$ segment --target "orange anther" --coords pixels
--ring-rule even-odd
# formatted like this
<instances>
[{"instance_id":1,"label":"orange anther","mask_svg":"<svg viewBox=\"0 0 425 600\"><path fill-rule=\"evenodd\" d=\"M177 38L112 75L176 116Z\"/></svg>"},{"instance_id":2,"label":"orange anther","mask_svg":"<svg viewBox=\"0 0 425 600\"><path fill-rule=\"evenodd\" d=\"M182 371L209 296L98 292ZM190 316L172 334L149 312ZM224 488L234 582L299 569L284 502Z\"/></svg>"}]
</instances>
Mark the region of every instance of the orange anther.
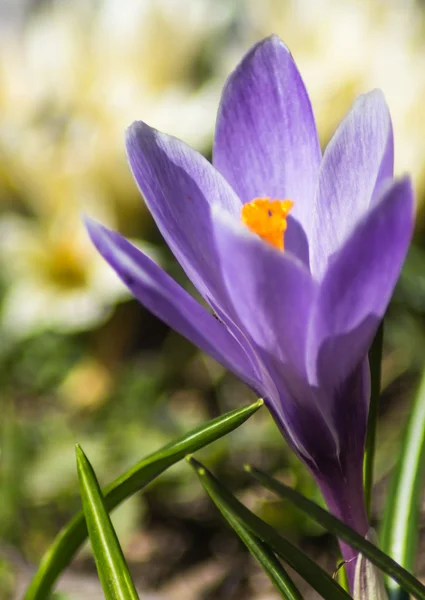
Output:
<instances>
[{"instance_id":1,"label":"orange anther","mask_svg":"<svg viewBox=\"0 0 425 600\"><path fill-rule=\"evenodd\" d=\"M289 199L281 200L266 198L255 198L250 202L243 205L241 215L242 221L250 230L269 243L280 250L284 250L284 233L287 227L287 223L286 219L294 203Z\"/></svg>"}]
</instances>

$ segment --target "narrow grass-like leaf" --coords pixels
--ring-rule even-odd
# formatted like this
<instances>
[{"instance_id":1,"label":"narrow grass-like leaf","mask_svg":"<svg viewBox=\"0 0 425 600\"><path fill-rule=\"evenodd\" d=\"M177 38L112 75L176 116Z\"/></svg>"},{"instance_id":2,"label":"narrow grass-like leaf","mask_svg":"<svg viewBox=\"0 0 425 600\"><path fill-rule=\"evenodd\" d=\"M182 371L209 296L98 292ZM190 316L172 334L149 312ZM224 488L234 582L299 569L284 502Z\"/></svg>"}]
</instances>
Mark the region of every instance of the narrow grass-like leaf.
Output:
<instances>
[{"instance_id":1,"label":"narrow grass-like leaf","mask_svg":"<svg viewBox=\"0 0 425 600\"><path fill-rule=\"evenodd\" d=\"M138 600L138 596L120 545L105 505L102 493L92 466L79 445L76 445L76 451L78 475L84 513L98 573L106 600Z\"/></svg>"},{"instance_id":2,"label":"narrow grass-like leaf","mask_svg":"<svg viewBox=\"0 0 425 600\"><path fill-rule=\"evenodd\" d=\"M390 486L384 516L381 533L381 544L384 551L405 568L409 570L414 570L418 541L420 507L423 491L423 480L425 460L425 370L424 372L409 417L405 433L402 441L397 464ZM403 600L408 597L395 582L387 581L392 599Z\"/></svg>"},{"instance_id":3,"label":"narrow grass-like leaf","mask_svg":"<svg viewBox=\"0 0 425 600\"><path fill-rule=\"evenodd\" d=\"M365 501L368 517L370 515L373 481L375 452L376 444L376 432L379 408L379 400L381 388L381 370L383 342L383 322L381 322L369 352L369 359L371 383L371 390L365 449L364 468L364 479Z\"/></svg>"},{"instance_id":4,"label":"narrow grass-like leaf","mask_svg":"<svg viewBox=\"0 0 425 600\"><path fill-rule=\"evenodd\" d=\"M204 447L234 430L241 425L263 405L263 401L259 400L253 404L230 412L196 428L177 440L170 443L141 461L106 487L103 493L106 506L109 512L124 500L143 488L164 471L191 453ZM55 540L44 556L37 571L26 592L23 600L46 600L56 580L60 574L67 566L87 536L87 528L82 510L60 531Z\"/></svg>"},{"instance_id":5,"label":"narrow grass-like leaf","mask_svg":"<svg viewBox=\"0 0 425 600\"><path fill-rule=\"evenodd\" d=\"M245 468L265 487L281 498L285 498L326 529L360 552L384 572L399 583L403 588L419 600L425 600L425 587L410 573L398 564L390 557L331 514L293 489L280 482L256 468L249 466Z\"/></svg>"},{"instance_id":6,"label":"narrow grass-like leaf","mask_svg":"<svg viewBox=\"0 0 425 600\"><path fill-rule=\"evenodd\" d=\"M234 513L228 510L223 505L217 506L224 517L235 531L252 554L258 561L270 579L285 600L303 600L301 594L290 577L269 546L253 534L250 530L245 527L241 521L234 516ZM188 462L197 470L198 465L192 458L188 458ZM199 465L199 470L203 469Z\"/></svg>"},{"instance_id":7,"label":"narrow grass-like leaf","mask_svg":"<svg viewBox=\"0 0 425 600\"><path fill-rule=\"evenodd\" d=\"M268 544L267 544L252 534L249 530L242 526L241 522L234 519L232 524L230 517L225 516L229 523L245 544L250 552L258 561L278 591L285 600L303 600L303 597L293 581Z\"/></svg>"},{"instance_id":8,"label":"narrow grass-like leaf","mask_svg":"<svg viewBox=\"0 0 425 600\"><path fill-rule=\"evenodd\" d=\"M273 528L258 517L248 509L240 502L200 463L193 458L189 458L189 462L194 469L206 491L226 519L230 516L234 520L239 521L241 525L265 543L290 566L324 598L336 600L347 600L351 598L340 586L337 582L299 549L277 533Z\"/></svg>"}]
</instances>

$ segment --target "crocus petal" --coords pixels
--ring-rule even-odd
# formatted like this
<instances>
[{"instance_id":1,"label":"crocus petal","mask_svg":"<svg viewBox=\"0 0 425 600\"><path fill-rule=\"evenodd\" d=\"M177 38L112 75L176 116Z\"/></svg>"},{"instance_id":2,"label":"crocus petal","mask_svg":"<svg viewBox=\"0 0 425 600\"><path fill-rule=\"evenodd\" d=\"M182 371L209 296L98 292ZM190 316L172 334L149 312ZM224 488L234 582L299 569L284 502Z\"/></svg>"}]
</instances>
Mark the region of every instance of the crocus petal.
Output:
<instances>
[{"instance_id":1,"label":"crocus petal","mask_svg":"<svg viewBox=\"0 0 425 600\"><path fill-rule=\"evenodd\" d=\"M315 448L319 439L321 452L335 458L337 447L334 433L322 413L321 407L307 383L305 367L305 344L310 312L317 292L317 285L304 265L288 252L280 252L251 232L218 207L213 207L214 227L223 279L238 317L240 326L259 359L258 363L265 390L264 395L266 402L282 432L297 452L311 464L316 464Z\"/></svg>"},{"instance_id":2,"label":"crocus petal","mask_svg":"<svg viewBox=\"0 0 425 600\"><path fill-rule=\"evenodd\" d=\"M241 202L224 179L204 157L181 141L173 137L161 133L141 122L135 122L128 130L126 143L129 163L138 186L163 236L188 276L202 295L210 301L218 298L224 309L225 302L221 295L221 276L218 268L211 228L210 202L220 203L224 208L239 218Z\"/></svg>"},{"instance_id":3,"label":"crocus petal","mask_svg":"<svg viewBox=\"0 0 425 600\"><path fill-rule=\"evenodd\" d=\"M259 393L262 394L262 389L247 355L224 326L148 257L117 233L110 230L87 218L86 225L90 236L98 251L111 266L137 299L154 314L238 376Z\"/></svg>"},{"instance_id":4,"label":"crocus petal","mask_svg":"<svg viewBox=\"0 0 425 600\"><path fill-rule=\"evenodd\" d=\"M321 152L311 105L302 79L288 49L276 35L262 41L252 48L229 78L224 89L218 115L213 156L213 164L224 176L244 203L250 201L255 197L290 198L295 202L291 217L300 223L305 235L309 235L314 194L321 157ZM287 248L305 259L306 240L300 227L293 227L286 241Z\"/></svg>"},{"instance_id":5,"label":"crocus petal","mask_svg":"<svg viewBox=\"0 0 425 600\"><path fill-rule=\"evenodd\" d=\"M321 398L308 383L304 374L300 374L293 366L278 360L272 355L262 351L262 359L275 386L276 391L275 396L270 385L267 386L267 392L271 395L265 397L267 405L271 411L279 428L287 440L300 457L313 469L317 469L325 463L338 461L339 443L338 435L335 429L333 421L326 412L327 406L321 402Z\"/></svg>"},{"instance_id":6,"label":"crocus petal","mask_svg":"<svg viewBox=\"0 0 425 600\"><path fill-rule=\"evenodd\" d=\"M313 233L311 244L311 271L319 278L323 275L329 258L343 242L380 193L384 181L393 176L393 164L394 156L392 124L388 109L381 90L375 90L358 98L350 111L339 127L326 149L320 171L315 203Z\"/></svg>"},{"instance_id":7,"label":"crocus petal","mask_svg":"<svg viewBox=\"0 0 425 600\"><path fill-rule=\"evenodd\" d=\"M413 192L409 178L404 178L392 184L374 208L369 211L330 263L323 280L313 314L307 347L310 379L313 384L319 383L328 392L340 384L361 362L366 355L378 325L384 314L400 272L412 235L414 220L414 209Z\"/></svg>"},{"instance_id":8,"label":"crocus petal","mask_svg":"<svg viewBox=\"0 0 425 600\"><path fill-rule=\"evenodd\" d=\"M242 326L257 346L277 359L292 364L303 370L305 351L305 344L308 318L316 286L308 271L301 262L287 252L280 252L233 219L219 208L215 208L214 213L216 239L221 271L230 296Z\"/></svg>"}]
</instances>

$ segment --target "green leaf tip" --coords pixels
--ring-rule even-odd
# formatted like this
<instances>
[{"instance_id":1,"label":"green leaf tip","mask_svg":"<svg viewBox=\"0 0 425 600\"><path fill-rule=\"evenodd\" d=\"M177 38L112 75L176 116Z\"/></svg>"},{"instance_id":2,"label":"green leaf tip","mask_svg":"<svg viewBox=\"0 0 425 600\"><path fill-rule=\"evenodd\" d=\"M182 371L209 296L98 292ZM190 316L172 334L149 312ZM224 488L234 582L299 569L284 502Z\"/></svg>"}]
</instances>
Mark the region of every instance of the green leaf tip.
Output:
<instances>
[{"instance_id":1,"label":"green leaf tip","mask_svg":"<svg viewBox=\"0 0 425 600\"><path fill-rule=\"evenodd\" d=\"M190 466L194 469L197 474L201 476L205 476L206 474L206 470L204 466L191 455L187 457L186 458L186 459Z\"/></svg>"},{"instance_id":2,"label":"green leaf tip","mask_svg":"<svg viewBox=\"0 0 425 600\"><path fill-rule=\"evenodd\" d=\"M75 451L76 455L77 463L82 460L85 460L87 463L87 458L80 444L77 443L75 446Z\"/></svg>"},{"instance_id":3,"label":"green leaf tip","mask_svg":"<svg viewBox=\"0 0 425 600\"><path fill-rule=\"evenodd\" d=\"M103 491L104 498L108 511L118 506L121 502L146 486L168 468L192 453L223 437L233 431L244 423L264 404L264 400L260 398L251 404L235 409L198 426L179 438L172 441L143 459L107 486ZM69 563L87 536L87 529L83 513L80 511L58 534L52 545L45 554L24 596L24 600L46 600L56 580ZM77 443L76 454L83 457L83 452ZM85 464L80 460L81 465Z\"/></svg>"},{"instance_id":4,"label":"green leaf tip","mask_svg":"<svg viewBox=\"0 0 425 600\"><path fill-rule=\"evenodd\" d=\"M273 555L278 555L317 591L321 597L336 600L349 600L350 596L343 590L339 584L335 581L306 555L248 509L230 492L221 484L207 468L197 461L193 459L193 465L205 490L225 518L243 540L263 566L266 562L270 568L269 575L271 575L276 586L277 579L272 575L272 571L277 574L281 585L286 581L286 594L282 596L287 600L298 598L296 589L288 576L273 559Z\"/></svg>"},{"instance_id":5,"label":"green leaf tip","mask_svg":"<svg viewBox=\"0 0 425 600\"><path fill-rule=\"evenodd\" d=\"M82 503L98 574L106 600L139 600L135 587L128 569L126 561L110 519L96 475L88 459L80 447L76 447L78 474Z\"/></svg>"}]
</instances>

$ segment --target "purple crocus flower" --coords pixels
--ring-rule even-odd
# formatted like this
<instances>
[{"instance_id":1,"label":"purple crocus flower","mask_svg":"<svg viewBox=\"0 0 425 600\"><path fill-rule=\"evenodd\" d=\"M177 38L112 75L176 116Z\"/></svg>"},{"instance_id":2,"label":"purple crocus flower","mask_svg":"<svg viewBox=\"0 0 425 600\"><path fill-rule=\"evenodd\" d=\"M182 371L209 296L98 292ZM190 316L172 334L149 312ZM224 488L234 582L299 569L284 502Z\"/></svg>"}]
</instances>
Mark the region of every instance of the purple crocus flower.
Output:
<instances>
[{"instance_id":1,"label":"purple crocus flower","mask_svg":"<svg viewBox=\"0 0 425 600\"><path fill-rule=\"evenodd\" d=\"M283 435L315 476L330 510L363 535L369 531L363 496L362 471L369 393L368 349L386 309L408 248L414 223L413 192L408 178L393 181L393 136L390 116L381 91L376 90L358 98L322 155L311 105L302 79L287 47L275 35L255 44L229 78L225 86L218 115L212 164L183 142L137 122L128 129L127 150L132 173L163 236L186 273L214 313L216 318L149 258L116 233L89 220L88 228L95 246L143 305L241 378L264 399ZM343 553L353 573L355 552L343 545Z\"/></svg>"}]
</instances>

